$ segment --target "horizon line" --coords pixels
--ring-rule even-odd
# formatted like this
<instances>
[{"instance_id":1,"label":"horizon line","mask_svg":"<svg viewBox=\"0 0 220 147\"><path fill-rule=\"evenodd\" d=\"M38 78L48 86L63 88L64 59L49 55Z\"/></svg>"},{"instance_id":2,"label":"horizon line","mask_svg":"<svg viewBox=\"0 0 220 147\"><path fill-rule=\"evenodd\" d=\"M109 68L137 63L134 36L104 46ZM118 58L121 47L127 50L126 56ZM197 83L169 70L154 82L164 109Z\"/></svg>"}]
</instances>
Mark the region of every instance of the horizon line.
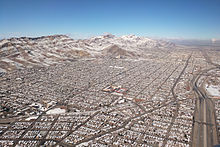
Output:
<instances>
[{"instance_id":1,"label":"horizon line","mask_svg":"<svg viewBox=\"0 0 220 147\"><path fill-rule=\"evenodd\" d=\"M138 35L130 33L121 35L117 35L113 33L104 33L96 34L92 34L84 33L86 34L80 33L82 34L76 33L46 33L49 35L44 34L40 35L36 34L26 34L17 33L10 35L6 34L0 35L0 40L15 38L27 37L28 38L34 38L50 36L63 35L65 35L73 39L79 40L80 39L87 39L98 36L103 36L109 34L119 37L122 36L130 35L134 35L140 37L145 37L153 39L162 40L186 40L203 41L212 40L219 41L220 39L220 38L214 38L216 37L210 38L197 38L177 37L166 37L156 36Z\"/></svg>"}]
</instances>

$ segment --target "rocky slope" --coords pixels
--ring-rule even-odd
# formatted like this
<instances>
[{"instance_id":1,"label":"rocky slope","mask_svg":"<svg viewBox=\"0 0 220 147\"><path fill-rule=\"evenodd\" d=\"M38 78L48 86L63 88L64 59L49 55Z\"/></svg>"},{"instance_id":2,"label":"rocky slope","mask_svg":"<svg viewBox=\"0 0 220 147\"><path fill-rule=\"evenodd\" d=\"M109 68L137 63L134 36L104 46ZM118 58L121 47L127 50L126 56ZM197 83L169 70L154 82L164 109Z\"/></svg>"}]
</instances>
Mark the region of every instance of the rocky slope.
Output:
<instances>
[{"instance_id":1,"label":"rocky slope","mask_svg":"<svg viewBox=\"0 0 220 147\"><path fill-rule=\"evenodd\" d=\"M26 67L41 66L47 66L59 63L67 60L71 60L80 58L101 57L108 56L115 57L120 55L120 57L126 57L137 58L143 56L146 50L153 49L157 49L172 48L176 45L165 41L159 41L144 37L138 37L134 35L128 35L119 37L109 34L105 35L99 36L83 40L75 40L65 35L60 35L46 36L34 38L23 37L19 38L13 38L0 40L0 72L5 72L10 71L16 69L21 69Z\"/></svg>"}]
</instances>

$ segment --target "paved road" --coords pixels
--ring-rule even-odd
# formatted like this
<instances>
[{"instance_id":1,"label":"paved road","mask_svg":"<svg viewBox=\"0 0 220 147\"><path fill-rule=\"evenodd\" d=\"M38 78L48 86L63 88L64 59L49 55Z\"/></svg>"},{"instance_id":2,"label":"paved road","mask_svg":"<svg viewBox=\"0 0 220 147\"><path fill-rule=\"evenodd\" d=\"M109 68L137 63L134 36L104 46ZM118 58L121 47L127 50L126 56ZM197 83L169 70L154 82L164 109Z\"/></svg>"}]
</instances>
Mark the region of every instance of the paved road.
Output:
<instances>
[{"instance_id":1,"label":"paved road","mask_svg":"<svg viewBox=\"0 0 220 147\"><path fill-rule=\"evenodd\" d=\"M187 67L190 59L192 55L192 53L188 58L186 62L184 67L179 75L176 80L175 83L174 83L172 88L171 91L172 94L175 102L176 102L176 109L174 113L174 117L173 115L170 125L168 126L167 133L165 138L169 138L170 133L171 129L172 128L176 118L177 118L179 109L180 104L179 106L179 100L178 102L177 96L174 90L181 77L185 71L185 70ZM167 143L167 139L165 139L162 145L162 147L165 147Z\"/></svg>"},{"instance_id":2,"label":"paved road","mask_svg":"<svg viewBox=\"0 0 220 147\"><path fill-rule=\"evenodd\" d=\"M202 75L206 74L209 70L210 71L217 68L215 67L212 68L206 69L200 72L200 74L194 76L193 81L193 86L195 93L196 91L197 99L196 112L194 118L193 140L192 146L195 147L211 147L214 145L218 144L219 142L218 143L217 127L215 119L215 106L213 102L206 94L205 90L203 90L201 83L199 85L198 82ZM212 63L210 59L211 58L208 58L207 54L204 54L204 56L208 63Z\"/></svg>"},{"instance_id":3,"label":"paved road","mask_svg":"<svg viewBox=\"0 0 220 147\"><path fill-rule=\"evenodd\" d=\"M70 145L62 141L66 138L66 137L70 135L73 131L69 132L66 136L61 139L56 145L59 144L65 146L76 146L82 143L87 142L94 139L102 136L106 134L111 133L122 128L126 128L125 127L130 121L134 119L142 116L148 113L151 113L156 110L161 109L161 108L174 103L176 102L178 104L177 100L176 95L174 92L174 88L175 88L185 70L188 65L189 60L191 57L191 55L190 55L187 60L185 65L175 82L171 90L172 95L173 93L173 97L174 99L172 101L164 103L165 104L158 106L160 107L152 106L153 109L151 109L147 111L146 110L142 113L138 114L133 117L131 117L124 121L122 125L117 127L115 127L105 132L102 132L95 135L89 138L83 140L75 144L71 145ZM168 133L166 134L166 138L168 138L170 134L170 131L177 116L178 112L178 107L180 106L177 106L177 109L173 118L172 117L172 122L170 124L168 129ZM166 139L163 144L164 147L167 142L167 139ZM175 69L172 73L177 69L176 67ZM87 121L91 119L90 117ZM139 95L141 93L140 91ZM86 123L85 121L84 125ZM93 115L92 117L94 117Z\"/></svg>"}]
</instances>

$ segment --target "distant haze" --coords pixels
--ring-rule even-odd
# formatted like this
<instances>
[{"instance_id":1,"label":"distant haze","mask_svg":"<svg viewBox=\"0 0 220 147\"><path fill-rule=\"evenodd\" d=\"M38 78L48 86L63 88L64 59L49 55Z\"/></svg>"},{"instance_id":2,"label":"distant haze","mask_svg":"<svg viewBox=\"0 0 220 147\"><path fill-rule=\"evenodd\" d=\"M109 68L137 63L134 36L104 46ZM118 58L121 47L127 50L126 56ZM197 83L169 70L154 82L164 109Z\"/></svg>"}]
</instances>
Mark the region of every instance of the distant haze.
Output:
<instances>
[{"instance_id":1,"label":"distant haze","mask_svg":"<svg viewBox=\"0 0 220 147\"><path fill-rule=\"evenodd\" d=\"M192 40L188 39L168 39L169 41L179 45L183 45L196 46L220 46L220 40L215 39L207 40L202 40L190 39Z\"/></svg>"}]
</instances>

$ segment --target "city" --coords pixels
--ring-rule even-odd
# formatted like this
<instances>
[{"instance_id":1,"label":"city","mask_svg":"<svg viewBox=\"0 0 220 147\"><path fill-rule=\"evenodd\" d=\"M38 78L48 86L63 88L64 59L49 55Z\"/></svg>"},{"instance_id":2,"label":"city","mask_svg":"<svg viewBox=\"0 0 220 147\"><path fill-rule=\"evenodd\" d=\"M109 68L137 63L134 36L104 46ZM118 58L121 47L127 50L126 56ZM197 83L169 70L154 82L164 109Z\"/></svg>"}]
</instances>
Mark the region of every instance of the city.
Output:
<instances>
[{"instance_id":1,"label":"city","mask_svg":"<svg viewBox=\"0 0 220 147\"><path fill-rule=\"evenodd\" d=\"M0 147L220 147L220 0L72 0L0 0Z\"/></svg>"},{"instance_id":2,"label":"city","mask_svg":"<svg viewBox=\"0 0 220 147\"><path fill-rule=\"evenodd\" d=\"M168 51L148 59L122 59L110 58L84 59L48 67L43 67L20 70L5 75L0 78L1 88L1 123L0 142L1 146L122 146L199 146L202 141L213 145L219 143L220 107L220 95L211 93L206 86L219 85L219 64L218 52L213 50L207 51L200 49L183 48L169 51ZM215 107L206 107L214 110L213 116L203 116L207 119L199 118L199 113L204 113L199 108L200 97L196 94L196 90L193 86L195 77L201 75L197 80L199 88L203 90L208 100L213 102ZM205 134L203 128L204 123L206 127L212 130L211 134ZM204 69L212 68L206 72L202 73ZM149 50L149 54L154 54L154 51ZM201 138L198 137L197 133L202 134ZM213 135L212 139L209 137L204 135Z\"/></svg>"}]
</instances>

